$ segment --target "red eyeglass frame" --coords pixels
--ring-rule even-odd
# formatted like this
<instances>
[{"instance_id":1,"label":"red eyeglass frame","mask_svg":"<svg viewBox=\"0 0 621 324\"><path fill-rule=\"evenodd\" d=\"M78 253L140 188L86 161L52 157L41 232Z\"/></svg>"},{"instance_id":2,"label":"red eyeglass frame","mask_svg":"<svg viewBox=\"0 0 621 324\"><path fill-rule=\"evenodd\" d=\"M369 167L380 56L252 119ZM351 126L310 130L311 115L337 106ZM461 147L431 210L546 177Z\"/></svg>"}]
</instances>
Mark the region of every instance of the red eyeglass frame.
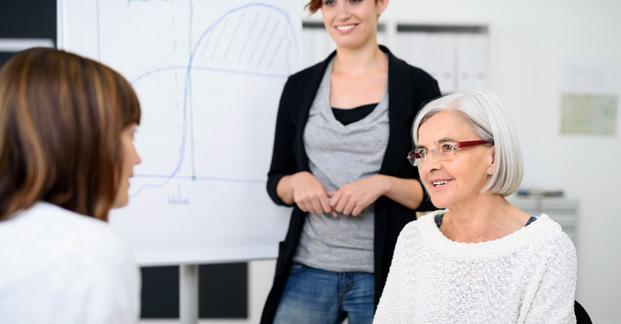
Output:
<instances>
[{"instance_id":1,"label":"red eyeglass frame","mask_svg":"<svg viewBox=\"0 0 621 324\"><path fill-rule=\"evenodd\" d=\"M495 145L493 141L483 140L472 140L470 141L459 141L455 142L457 149L461 148L480 145L487 144ZM422 157L417 157L418 155L419 154L415 152L415 149L413 149L408 153L407 157L408 161L413 165L416 166L415 163L416 159L420 158Z\"/></svg>"}]
</instances>

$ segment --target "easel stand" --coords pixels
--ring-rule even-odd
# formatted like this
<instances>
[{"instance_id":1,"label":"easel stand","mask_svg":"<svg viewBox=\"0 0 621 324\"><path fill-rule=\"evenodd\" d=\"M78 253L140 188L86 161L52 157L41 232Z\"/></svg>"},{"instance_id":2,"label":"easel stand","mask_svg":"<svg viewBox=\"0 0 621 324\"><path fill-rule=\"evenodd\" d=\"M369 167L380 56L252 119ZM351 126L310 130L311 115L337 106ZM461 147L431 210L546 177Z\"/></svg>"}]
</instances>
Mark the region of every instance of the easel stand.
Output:
<instances>
[{"instance_id":1,"label":"easel stand","mask_svg":"<svg viewBox=\"0 0 621 324\"><path fill-rule=\"evenodd\" d=\"M198 324L198 317L199 313L198 309L199 291L199 266L195 264L184 264L180 266L180 318L180 324Z\"/></svg>"}]
</instances>

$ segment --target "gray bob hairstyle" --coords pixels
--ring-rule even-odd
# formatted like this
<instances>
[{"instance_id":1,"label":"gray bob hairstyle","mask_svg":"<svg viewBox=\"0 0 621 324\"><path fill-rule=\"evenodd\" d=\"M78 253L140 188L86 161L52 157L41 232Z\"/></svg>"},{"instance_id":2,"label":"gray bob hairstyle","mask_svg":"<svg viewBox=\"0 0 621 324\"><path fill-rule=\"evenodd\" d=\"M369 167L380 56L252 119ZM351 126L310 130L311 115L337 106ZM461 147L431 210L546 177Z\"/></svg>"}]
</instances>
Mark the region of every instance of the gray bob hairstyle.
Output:
<instances>
[{"instance_id":1,"label":"gray bob hairstyle","mask_svg":"<svg viewBox=\"0 0 621 324\"><path fill-rule=\"evenodd\" d=\"M455 111L461 113L470 123L482 140L494 141L495 167L495 172L488 181L483 190L504 196L508 196L516 191L521 183L523 176L523 163L519 144L515 130L509 121L497 97L490 92L482 91L466 91L455 93L439 98L428 103L421 109L415 119L412 130L413 141L416 145L418 138L418 131L421 125L432 116L443 111Z\"/></svg>"}]
</instances>

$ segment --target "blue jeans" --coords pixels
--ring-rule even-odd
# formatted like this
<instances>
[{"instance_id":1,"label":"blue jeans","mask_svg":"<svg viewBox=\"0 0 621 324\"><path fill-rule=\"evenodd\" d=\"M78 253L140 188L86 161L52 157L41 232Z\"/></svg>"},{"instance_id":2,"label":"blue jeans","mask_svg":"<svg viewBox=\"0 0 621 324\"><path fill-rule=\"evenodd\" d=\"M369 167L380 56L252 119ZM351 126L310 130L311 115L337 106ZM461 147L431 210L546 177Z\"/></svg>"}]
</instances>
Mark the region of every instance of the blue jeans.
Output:
<instances>
[{"instance_id":1,"label":"blue jeans","mask_svg":"<svg viewBox=\"0 0 621 324\"><path fill-rule=\"evenodd\" d=\"M374 275L370 273L358 272L334 272L317 269L294 263L292 267L275 317L274 324L321 324L342 323L346 317L350 324L361 324L372 323L374 312Z\"/></svg>"}]
</instances>

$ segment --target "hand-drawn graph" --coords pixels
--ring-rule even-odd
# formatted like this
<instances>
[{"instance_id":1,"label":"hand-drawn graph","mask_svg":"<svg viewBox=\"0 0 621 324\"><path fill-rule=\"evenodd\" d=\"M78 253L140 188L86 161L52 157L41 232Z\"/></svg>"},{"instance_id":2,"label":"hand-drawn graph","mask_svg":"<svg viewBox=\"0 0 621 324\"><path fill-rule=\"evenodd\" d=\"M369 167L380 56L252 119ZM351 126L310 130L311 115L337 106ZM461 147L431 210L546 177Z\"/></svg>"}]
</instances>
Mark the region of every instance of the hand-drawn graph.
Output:
<instances>
[{"instance_id":1,"label":"hand-drawn graph","mask_svg":"<svg viewBox=\"0 0 621 324\"><path fill-rule=\"evenodd\" d=\"M275 255L275 243L282 238L286 221L283 211L274 207L265 194L265 179L270 157L278 99L286 77L298 69L300 62L299 38L301 23L297 14L299 5L296 1L278 0L267 2L229 1L168 1L164 0L110 1L91 0L90 7L77 0L62 0L61 5L61 42L64 48L97 58L121 72L129 79L139 95L144 116L135 142L144 162L136 168L130 191L131 197L130 207L112 214L112 224L124 233L137 250L141 263L174 263L182 261L238 260ZM93 31L90 37L85 36L85 25Z\"/></svg>"},{"instance_id":2,"label":"hand-drawn graph","mask_svg":"<svg viewBox=\"0 0 621 324\"><path fill-rule=\"evenodd\" d=\"M299 54L295 42L294 30L287 16L279 8L257 3L251 3L231 10L222 16L200 35L190 54L187 66L171 66L159 68L145 73L133 80L133 84L139 88L150 79L159 77L159 82L167 82L165 78L166 74L183 72L179 77L184 78L182 102L174 102L182 105L180 141L178 159L170 172L155 170L137 174L137 177L159 178L188 177L192 179L254 181L263 181L263 175L257 178L257 174L264 173L266 169L254 170L243 164L256 158L262 152L252 152L252 147L234 141L241 137L226 133L233 131L240 131L233 128L223 129L206 127L202 137L194 128L200 126L193 121L202 120L201 116L206 116L205 121L229 117L233 120L220 120L232 126L236 124L235 119L247 112L248 107L238 104L229 105L226 109L210 109L208 104L219 91L201 91L200 86L213 83L212 78L227 79L226 86L236 85L238 94L243 95L245 82L250 86L256 84L258 79L267 78L283 79L292 72L291 57ZM186 150L189 154L188 170L181 170L186 158ZM227 165L217 165L216 160L227 160ZM200 139L206 141L206 145L196 146ZM219 150L204 151L210 147L219 147ZM259 112L256 117L266 116L265 112ZM241 111L233 112L234 108L241 108ZM157 159L144 159L148 163ZM154 85L161 90L162 84ZM222 172L221 167L227 167L226 171ZM235 150L228 154L225 150ZM208 130L220 132L214 134ZM208 157L203 162L201 157Z\"/></svg>"}]
</instances>

